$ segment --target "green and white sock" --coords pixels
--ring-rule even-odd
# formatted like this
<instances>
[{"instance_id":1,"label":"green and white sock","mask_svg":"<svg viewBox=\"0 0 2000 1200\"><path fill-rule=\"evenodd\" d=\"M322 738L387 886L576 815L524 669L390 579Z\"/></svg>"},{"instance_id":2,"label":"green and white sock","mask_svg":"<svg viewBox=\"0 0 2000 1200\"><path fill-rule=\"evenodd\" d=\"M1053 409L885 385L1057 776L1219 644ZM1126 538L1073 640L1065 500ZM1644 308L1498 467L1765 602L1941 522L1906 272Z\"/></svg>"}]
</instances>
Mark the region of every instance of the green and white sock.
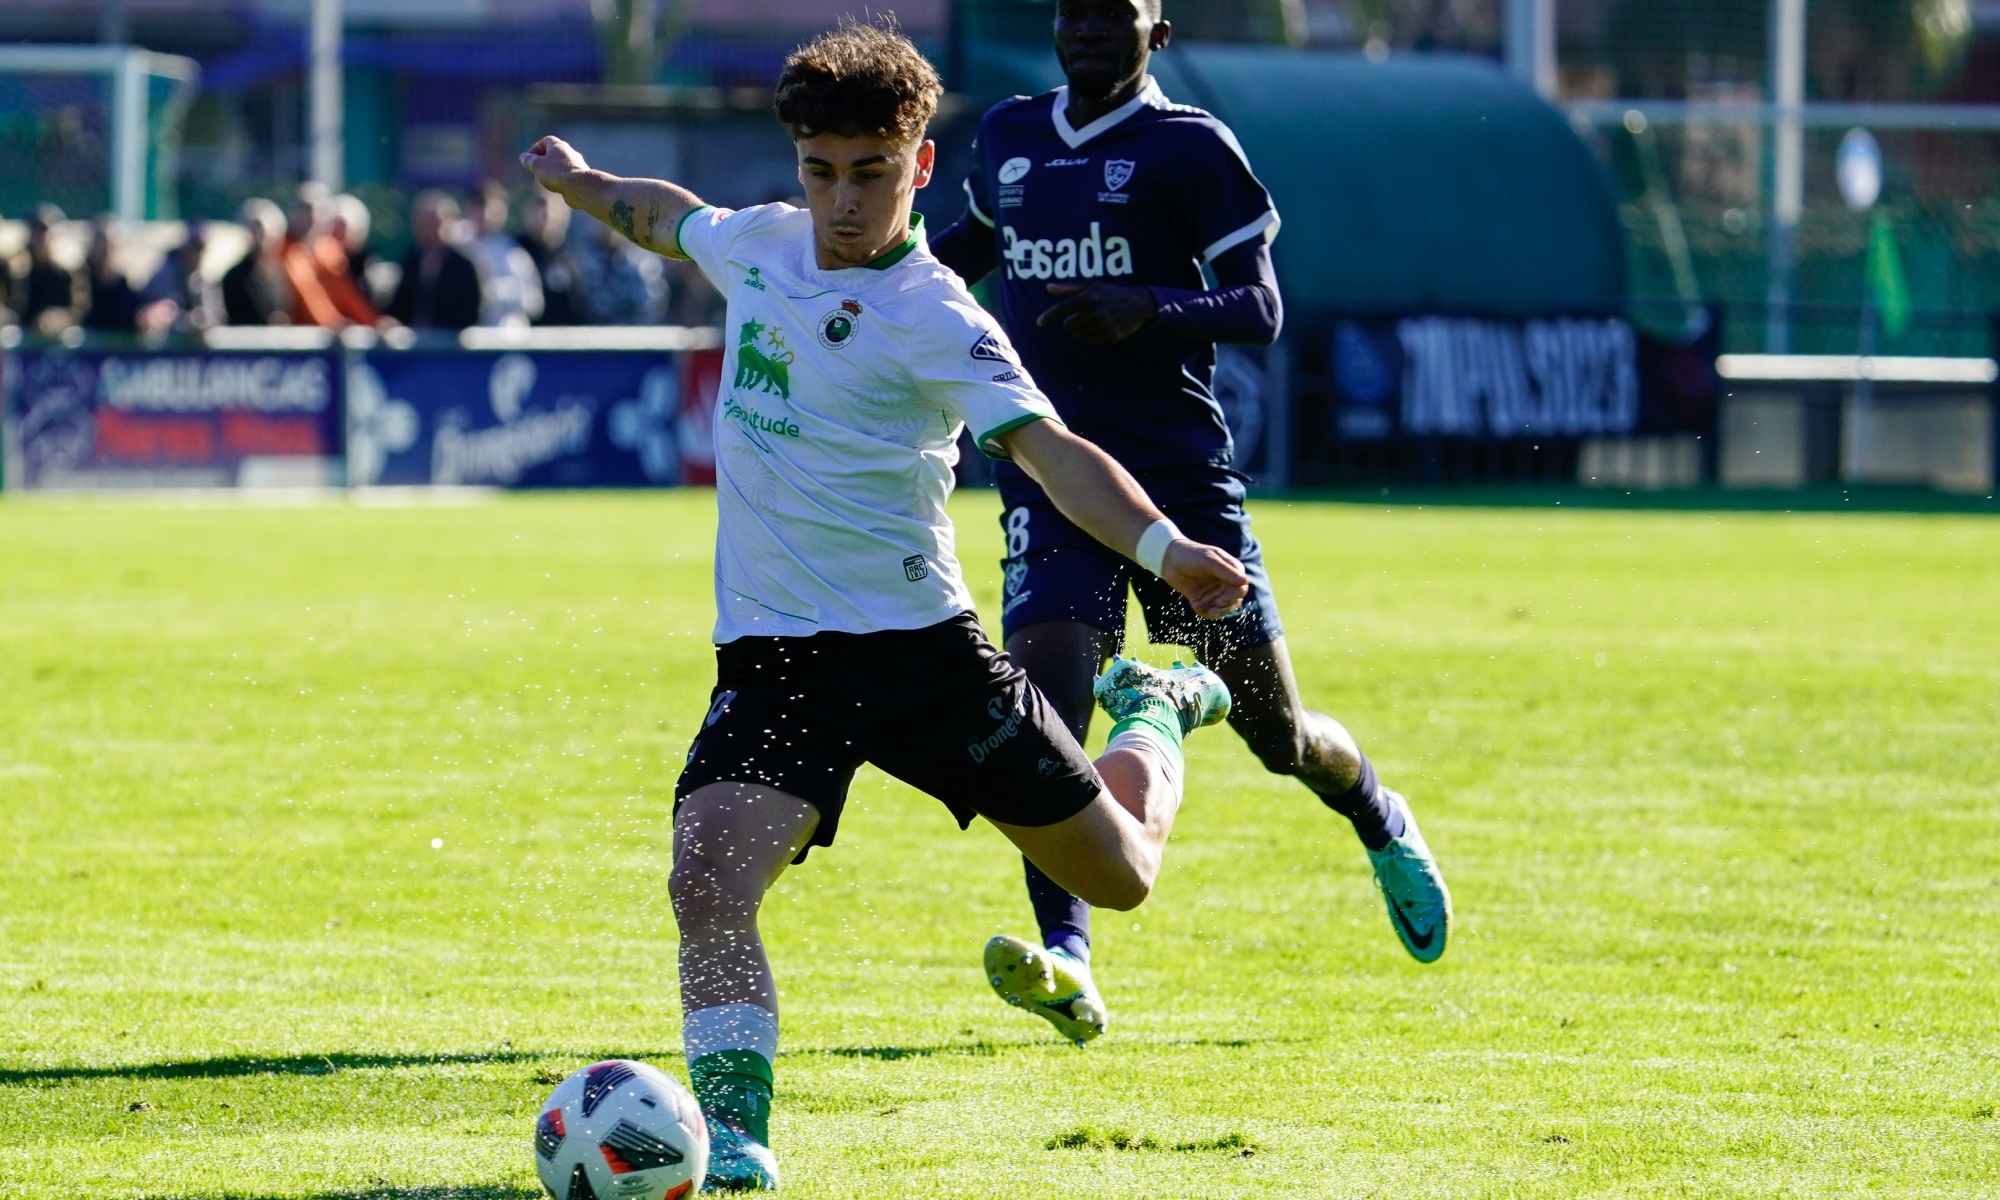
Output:
<instances>
[{"instance_id":1,"label":"green and white sock","mask_svg":"<svg viewBox=\"0 0 2000 1200\"><path fill-rule=\"evenodd\" d=\"M773 1063L777 1049L778 1029L777 1016L756 1004L734 1003L687 1012L684 1022L684 1041L693 1091L704 1112L731 1117L760 1143L769 1146L768 1122L774 1095Z\"/></svg>"}]
</instances>

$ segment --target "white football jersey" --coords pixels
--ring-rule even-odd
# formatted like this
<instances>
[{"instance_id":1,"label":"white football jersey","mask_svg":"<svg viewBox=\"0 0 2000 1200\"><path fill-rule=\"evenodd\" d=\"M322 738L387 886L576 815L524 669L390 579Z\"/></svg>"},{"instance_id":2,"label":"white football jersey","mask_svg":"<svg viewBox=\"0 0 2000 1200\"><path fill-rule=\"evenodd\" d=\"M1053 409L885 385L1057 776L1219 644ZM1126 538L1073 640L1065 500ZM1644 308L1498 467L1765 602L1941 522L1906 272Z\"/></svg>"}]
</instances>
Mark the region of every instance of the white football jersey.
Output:
<instances>
[{"instance_id":1,"label":"white football jersey","mask_svg":"<svg viewBox=\"0 0 2000 1200\"><path fill-rule=\"evenodd\" d=\"M907 243L864 266L827 271L817 267L810 212L781 203L733 211L706 206L687 214L676 231L678 246L726 297L725 355L714 423L719 520L715 572L718 645L744 637L924 628L971 608L946 511L961 428L970 428L982 449L999 454L991 439L1032 419L1057 419L1052 406L1027 376L1001 328L925 247L918 216Z\"/></svg>"}]
</instances>

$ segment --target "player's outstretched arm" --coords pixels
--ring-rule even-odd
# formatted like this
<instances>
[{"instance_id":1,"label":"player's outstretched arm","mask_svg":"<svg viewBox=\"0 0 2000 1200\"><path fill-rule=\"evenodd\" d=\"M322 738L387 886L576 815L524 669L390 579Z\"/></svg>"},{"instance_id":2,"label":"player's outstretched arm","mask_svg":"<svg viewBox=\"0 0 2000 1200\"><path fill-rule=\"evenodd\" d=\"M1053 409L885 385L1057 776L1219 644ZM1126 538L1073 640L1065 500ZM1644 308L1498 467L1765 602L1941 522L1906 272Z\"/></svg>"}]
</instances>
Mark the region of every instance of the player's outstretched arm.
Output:
<instances>
[{"instance_id":1,"label":"player's outstretched arm","mask_svg":"<svg viewBox=\"0 0 2000 1200\"><path fill-rule=\"evenodd\" d=\"M1166 519L1130 474L1104 451L1051 420L1034 420L1001 435L997 439L1015 463L1037 482L1068 519L1106 545L1144 564L1142 540L1153 526ZM1179 536L1166 544L1157 573L1187 599L1202 618L1220 618L1237 609L1248 591L1248 579L1241 563L1227 552Z\"/></svg>"},{"instance_id":2,"label":"player's outstretched arm","mask_svg":"<svg viewBox=\"0 0 2000 1200\"><path fill-rule=\"evenodd\" d=\"M578 151L558 137L545 136L521 156L522 164L544 188L563 197L572 208L588 213L643 248L672 258L683 258L674 236L684 214L702 206L702 201L687 189L662 180L623 178L590 168Z\"/></svg>"}]
</instances>

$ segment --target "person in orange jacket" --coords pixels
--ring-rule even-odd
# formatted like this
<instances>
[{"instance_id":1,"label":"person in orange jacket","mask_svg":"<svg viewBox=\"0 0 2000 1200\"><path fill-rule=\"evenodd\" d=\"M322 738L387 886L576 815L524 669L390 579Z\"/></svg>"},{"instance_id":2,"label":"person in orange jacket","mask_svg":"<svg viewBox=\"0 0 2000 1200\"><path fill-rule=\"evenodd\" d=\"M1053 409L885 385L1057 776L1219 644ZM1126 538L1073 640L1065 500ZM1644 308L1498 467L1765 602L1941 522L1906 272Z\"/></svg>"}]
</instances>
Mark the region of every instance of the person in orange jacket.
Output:
<instances>
[{"instance_id":1,"label":"person in orange jacket","mask_svg":"<svg viewBox=\"0 0 2000 1200\"><path fill-rule=\"evenodd\" d=\"M327 231L330 200L323 188L308 183L300 188L288 215L287 236L278 256L293 294L292 323L338 328L351 324L373 325L378 318L374 308L348 274L345 250Z\"/></svg>"}]
</instances>

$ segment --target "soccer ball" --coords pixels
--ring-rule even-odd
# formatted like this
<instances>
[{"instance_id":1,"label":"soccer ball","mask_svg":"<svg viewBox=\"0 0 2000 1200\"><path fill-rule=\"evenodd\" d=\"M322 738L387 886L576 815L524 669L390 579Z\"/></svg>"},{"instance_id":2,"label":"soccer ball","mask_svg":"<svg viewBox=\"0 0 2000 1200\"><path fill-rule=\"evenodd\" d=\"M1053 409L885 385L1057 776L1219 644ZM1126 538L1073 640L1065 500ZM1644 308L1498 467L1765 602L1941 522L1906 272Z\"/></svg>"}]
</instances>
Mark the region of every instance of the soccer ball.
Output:
<instances>
[{"instance_id":1,"label":"soccer ball","mask_svg":"<svg viewBox=\"0 0 2000 1200\"><path fill-rule=\"evenodd\" d=\"M541 1182L555 1200L682 1200L698 1191L706 1173L709 1155L708 1133L697 1102L681 1085L653 1067L633 1061L609 1060L579 1070L559 1084L542 1108L534 1133L535 1166Z\"/></svg>"}]
</instances>

